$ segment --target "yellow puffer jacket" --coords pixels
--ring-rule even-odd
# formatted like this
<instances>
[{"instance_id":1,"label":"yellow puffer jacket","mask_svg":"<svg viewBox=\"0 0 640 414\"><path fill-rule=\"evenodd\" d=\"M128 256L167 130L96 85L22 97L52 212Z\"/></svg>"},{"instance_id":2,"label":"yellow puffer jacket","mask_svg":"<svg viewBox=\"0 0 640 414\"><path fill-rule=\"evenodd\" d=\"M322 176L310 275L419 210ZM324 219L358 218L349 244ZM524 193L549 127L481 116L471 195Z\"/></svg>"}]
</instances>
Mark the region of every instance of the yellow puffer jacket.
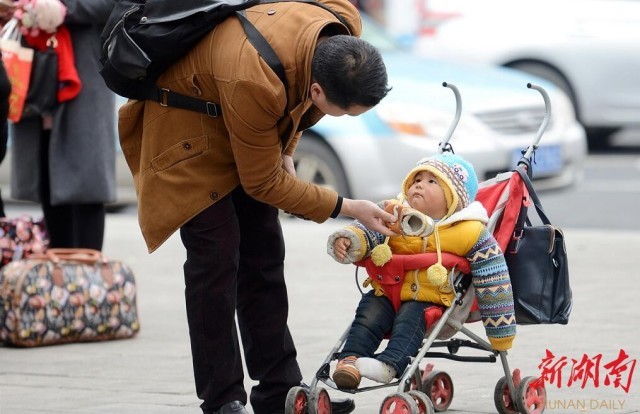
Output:
<instances>
[{"instance_id":1,"label":"yellow puffer jacket","mask_svg":"<svg viewBox=\"0 0 640 414\"><path fill-rule=\"evenodd\" d=\"M401 301L420 301L429 302L446 306L450 306L454 297L452 290L448 284L440 287L433 286L427 279L427 268L418 270L411 270L406 272L401 292ZM478 240L484 225L481 221L472 220L468 221L461 221L438 227L438 233L442 251L458 255L464 257ZM394 236L389 239L389 246L394 254L410 254L430 252L436 252L435 235L433 234L426 238L402 236ZM376 295L381 296L385 294L381 285L374 280L369 279L375 290Z\"/></svg>"}]
</instances>

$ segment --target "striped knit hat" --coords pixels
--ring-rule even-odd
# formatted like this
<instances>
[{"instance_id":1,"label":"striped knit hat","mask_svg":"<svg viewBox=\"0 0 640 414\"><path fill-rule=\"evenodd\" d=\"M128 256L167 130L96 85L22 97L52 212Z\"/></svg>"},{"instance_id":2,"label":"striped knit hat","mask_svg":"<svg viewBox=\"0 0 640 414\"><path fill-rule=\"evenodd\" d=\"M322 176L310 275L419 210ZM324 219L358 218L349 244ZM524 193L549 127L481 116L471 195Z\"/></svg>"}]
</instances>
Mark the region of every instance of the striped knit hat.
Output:
<instances>
[{"instance_id":1,"label":"striped knit hat","mask_svg":"<svg viewBox=\"0 0 640 414\"><path fill-rule=\"evenodd\" d=\"M478 180L473 167L468 161L457 155L450 153L443 153L434 155L420 160L415 168L409 172L403 183L402 190L402 196L406 199L408 190L413 183L417 173L421 171L427 171L433 174L437 179L444 191L447 204L447 212L444 218L448 217L455 212L467 207L470 203L474 201L478 188Z\"/></svg>"},{"instance_id":2,"label":"striped knit hat","mask_svg":"<svg viewBox=\"0 0 640 414\"><path fill-rule=\"evenodd\" d=\"M403 183L402 192L402 198L406 200L408 190L413 183L417 172L427 171L433 174L444 191L447 207L447 212L442 219L449 217L454 213L468 206L475 198L478 188L478 180L472 165L462 158L452 153L444 153L425 158L419 161L416 167L408 174ZM441 246L438 231L439 225L435 225L433 235L435 242L438 261L427 269L427 279L432 285L442 288L448 284L448 271L442 264Z\"/></svg>"}]
</instances>

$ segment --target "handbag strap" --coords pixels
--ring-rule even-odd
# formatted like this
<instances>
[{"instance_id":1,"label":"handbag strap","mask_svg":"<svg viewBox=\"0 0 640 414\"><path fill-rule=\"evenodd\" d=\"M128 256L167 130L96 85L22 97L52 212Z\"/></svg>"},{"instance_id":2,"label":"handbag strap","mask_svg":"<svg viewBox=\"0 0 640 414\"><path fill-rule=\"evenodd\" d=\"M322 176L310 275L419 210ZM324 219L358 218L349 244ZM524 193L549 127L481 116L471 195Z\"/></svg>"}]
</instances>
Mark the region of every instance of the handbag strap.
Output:
<instances>
[{"instance_id":1,"label":"handbag strap","mask_svg":"<svg viewBox=\"0 0 640 414\"><path fill-rule=\"evenodd\" d=\"M526 171L522 166L518 165L515 170L519 174L527 189L530 198L533 202L536 210L543 224L551 225L551 223L543 208L540 200L536 192ZM521 219L519 217L518 222L519 227L522 227L523 223L520 223ZM526 221L530 224L528 220Z\"/></svg>"},{"instance_id":2,"label":"handbag strap","mask_svg":"<svg viewBox=\"0 0 640 414\"><path fill-rule=\"evenodd\" d=\"M18 22L17 18L13 17L0 29L0 39L5 40L14 40L19 41L21 37L21 33L18 27Z\"/></svg>"}]
</instances>

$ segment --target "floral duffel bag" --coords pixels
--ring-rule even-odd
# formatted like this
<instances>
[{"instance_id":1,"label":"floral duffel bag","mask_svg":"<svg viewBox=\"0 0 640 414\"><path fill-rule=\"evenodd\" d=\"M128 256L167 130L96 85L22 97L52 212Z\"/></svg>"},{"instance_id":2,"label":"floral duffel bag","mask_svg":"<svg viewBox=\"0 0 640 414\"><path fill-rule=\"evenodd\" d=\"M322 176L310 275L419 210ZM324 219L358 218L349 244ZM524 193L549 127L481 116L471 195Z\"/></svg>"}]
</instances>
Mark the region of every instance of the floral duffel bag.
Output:
<instances>
[{"instance_id":1,"label":"floral duffel bag","mask_svg":"<svg viewBox=\"0 0 640 414\"><path fill-rule=\"evenodd\" d=\"M0 217L0 268L13 261L26 258L35 253L44 253L48 246L49 242L45 224L43 219L34 219L28 215L23 215L14 218Z\"/></svg>"},{"instance_id":2,"label":"floral duffel bag","mask_svg":"<svg viewBox=\"0 0 640 414\"><path fill-rule=\"evenodd\" d=\"M41 254L32 254L29 258L10 262L0 271L0 341L12 346L27 347L68 343L98 341L133 337L140 329L136 304L136 283L131 269L120 261L108 260L98 250L84 249L62 249L52 248Z\"/></svg>"}]
</instances>

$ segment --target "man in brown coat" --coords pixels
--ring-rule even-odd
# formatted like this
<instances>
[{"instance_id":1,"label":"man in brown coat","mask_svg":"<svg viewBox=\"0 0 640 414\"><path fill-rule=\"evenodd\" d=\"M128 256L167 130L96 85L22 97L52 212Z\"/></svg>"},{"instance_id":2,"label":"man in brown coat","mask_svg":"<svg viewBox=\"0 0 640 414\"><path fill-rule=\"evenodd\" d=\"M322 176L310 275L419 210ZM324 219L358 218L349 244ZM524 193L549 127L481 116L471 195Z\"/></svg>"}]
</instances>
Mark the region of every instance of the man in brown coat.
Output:
<instances>
[{"instance_id":1,"label":"man in brown coat","mask_svg":"<svg viewBox=\"0 0 640 414\"><path fill-rule=\"evenodd\" d=\"M248 18L269 42L285 67L287 89L249 42L237 17L227 18L159 78L158 86L220 104L223 115L217 117L159 105L151 101L130 101L119 110L120 142L136 184L140 225L148 247L152 252L178 229L188 254L184 267L187 310L197 395L203 400L203 413L246 413L247 396L244 389L242 359L234 318L237 314L248 374L259 383L251 390L251 403L255 414L282 412L288 390L303 380L296 359L296 350L287 326L288 304L283 271L284 243L278 216L278 209L318 222L340 215L354 217L373 230L390 234L381 221L393 221L393 217L369 201L344 199L333 191L296 178L292 157L303 130L313 125L324 115L360 115L378 103L388 92L386 68L377 49L359 38L361 27L359 12L346 0L321 0L346 20L345 26L333 14L317 6L295 2L274 3L255 6L245 11ZM333 403L334 413L349 412L355 408L351 399Z\"/></svg>"}]
</instances>

